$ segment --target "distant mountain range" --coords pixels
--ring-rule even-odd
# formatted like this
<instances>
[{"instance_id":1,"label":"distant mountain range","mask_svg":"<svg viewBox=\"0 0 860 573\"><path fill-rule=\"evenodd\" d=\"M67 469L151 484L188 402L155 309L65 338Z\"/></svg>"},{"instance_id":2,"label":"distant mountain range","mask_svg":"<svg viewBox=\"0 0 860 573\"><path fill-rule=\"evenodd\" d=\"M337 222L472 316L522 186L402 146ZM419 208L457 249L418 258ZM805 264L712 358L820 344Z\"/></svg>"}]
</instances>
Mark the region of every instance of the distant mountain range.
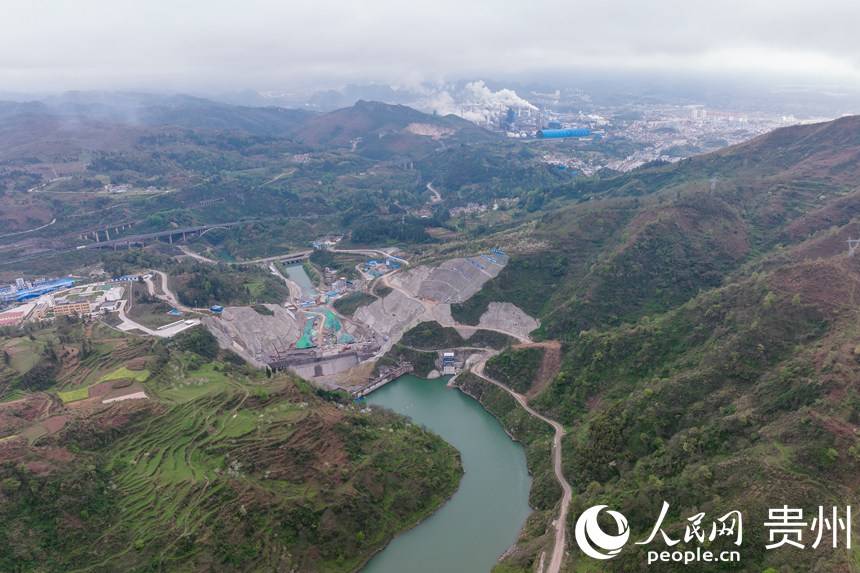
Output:
<instances>
[{"instance_id":1,"label":"distant mountain range","mask_svg":"<svg viewBox=\"0 0 860 573\"><path fill-rule=\"evenodd\" d=\"M467 121L452 115L441 117L423 113L405 106L361 101L350 107L323 114L302 110L273 107L253 107L232 105L184 95L163 96L150 94L74 92L36 102L0 102L0 118L4 123L0 130L0 160L12 157L11 151L23 144L23 154L37 153L33 147L51 141L63 141L90 149L113 149L126 146L117 137L133 138L145 132L161 128L180 128L213 132L235 132L256 136L286 138L314 148L348 147L378 157L394 154L413 156L431 151L445 141L460 143L493 140L496 136Z\"/></svg>"}]
</instances>

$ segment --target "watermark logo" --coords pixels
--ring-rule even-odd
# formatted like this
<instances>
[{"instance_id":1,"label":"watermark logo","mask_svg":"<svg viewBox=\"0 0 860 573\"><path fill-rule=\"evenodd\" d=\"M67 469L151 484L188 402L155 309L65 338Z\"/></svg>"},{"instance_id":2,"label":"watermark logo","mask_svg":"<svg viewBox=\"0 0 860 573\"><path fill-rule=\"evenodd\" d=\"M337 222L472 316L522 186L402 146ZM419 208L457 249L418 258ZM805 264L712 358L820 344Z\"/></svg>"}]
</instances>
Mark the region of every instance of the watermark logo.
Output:
<instances>
[{"instance_id":1,"label":"watermark logo","mask_svg":"<svg viewBox=\"0 0 860 573\"><path fill-rule=\"evenodd\" d=\"M713 519L708 519L705 512L700 512L667 526L670 504L664 500L659 516L646 537L632 544L647 547L645 556L648 565L659 563L739 563L741 558L740 549L743 542L744 522L742 511L734 510ZM842 545L850 551L852 538L852 506L827 508L820 506L810 515L805 513L803 508L784 506L768 509L768 519L763 524L768 530L768 544L764 546L767 551L788 545L803 550L806 546L814 550L823 544L836 548ZM586 555L597 560L607 560L616 557L630 540L631 533L627 518L619 512L608 509L608 505L596 505L584 511L577 520L575 527L575 537L580 549ZM599 519L602 513L614 520L614 528L606 518L602 527ZM603 527L614 530L607 533Z\"/></svg>"},{"instance_id":2,"label":"watermark logo","mask_svg":"<svg viewBox=\"0 0 860 573\"><path fill-rule=\"evenodd\" d=\"M624 515L614 510L608 510L606 505L596 505L583 512L578 519L575 526L575 538L581 550L588 556L596 559L605 560L615 557L627 542L630 535L629 525ZM603 531L598 521L599 514L606 509L606 514L614 519L618 534L609 534Z\"/></svg>"}]
</instances>

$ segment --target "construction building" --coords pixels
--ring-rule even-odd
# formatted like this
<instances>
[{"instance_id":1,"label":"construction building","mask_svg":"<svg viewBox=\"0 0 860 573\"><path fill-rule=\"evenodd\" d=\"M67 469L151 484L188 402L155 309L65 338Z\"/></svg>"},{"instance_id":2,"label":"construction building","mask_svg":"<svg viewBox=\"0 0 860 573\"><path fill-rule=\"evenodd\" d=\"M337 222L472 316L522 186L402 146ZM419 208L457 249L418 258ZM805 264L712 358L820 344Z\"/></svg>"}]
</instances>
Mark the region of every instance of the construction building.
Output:
<instances>
[{"instance_id":1,"label":"construction building","mask_svg":"<svg viewBox=\"0 0 860 573\"><path fill-rule=\"evenodd\" d=\"M454 352L443 352L442 357L442 375L452 375L456 374L456 356Z\"/></svg>"},{"instance_id":2,"label":"construction building","mask_svg":"<svg viewBox=\"0 0 860 573\"><path fill-rule=\"evenodd\" d=\"M89 316L92 311L91 304L88 302L68 302L70 303L57 304L52 309L55 316L69 316L73 315L84 316Z\"/></svg>"}]
</instances>

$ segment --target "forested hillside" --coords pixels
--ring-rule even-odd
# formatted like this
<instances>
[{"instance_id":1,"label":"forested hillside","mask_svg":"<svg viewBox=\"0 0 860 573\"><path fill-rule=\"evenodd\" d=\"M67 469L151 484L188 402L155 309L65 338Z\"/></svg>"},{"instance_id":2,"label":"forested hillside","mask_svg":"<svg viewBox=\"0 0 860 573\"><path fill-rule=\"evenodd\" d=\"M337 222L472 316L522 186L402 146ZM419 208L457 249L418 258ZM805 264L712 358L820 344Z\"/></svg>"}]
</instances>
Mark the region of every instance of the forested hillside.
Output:
<instances>
[{"instance_id":1,"label":"forested hillside","mask_svg":"<svg viewBox=\"0 0 860 573\"><path fill-rule=\"evenodd\" d=\"M817 506L846 506L858 493L855 476L860 469L860 428L858 298L860 257L849 256L847 239L860 236L860 118L848 117L830 123L782 129L743 145L669 165L647 166L627 174L592 179L547 193L577 198L575 203L545 215L529 235L529 246L473 299L454 308L454 316L475 317L491 300L509 300L540 316L542 324L536 335L564 341L562 371L532 403L571 428L564 446L565 474L576 490L572 516L597 503L610 505L626 514L634 533L646 538L664 499L672 503L666 530L683 535L684 520L698 511L713 513L742 508L749 522L742 570L853 571L851 552L820 548L817 552L765 551L762 526L769 508L785 504L817 510ZM646 571L644 550L628 549L618 558L600 565L607 571ZM721 570L717 565L698 564L699 570Z\"/></svg>"}]
</instances>

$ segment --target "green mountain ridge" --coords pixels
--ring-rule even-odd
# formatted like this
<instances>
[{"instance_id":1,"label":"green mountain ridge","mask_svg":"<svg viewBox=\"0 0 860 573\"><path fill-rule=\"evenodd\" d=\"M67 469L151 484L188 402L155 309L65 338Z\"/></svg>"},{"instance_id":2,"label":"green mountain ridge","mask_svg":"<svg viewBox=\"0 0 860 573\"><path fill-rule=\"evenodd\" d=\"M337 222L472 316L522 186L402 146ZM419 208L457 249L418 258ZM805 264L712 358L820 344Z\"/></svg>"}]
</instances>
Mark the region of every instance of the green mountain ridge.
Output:
<instances>
[{"instance_id":1,"label":"green mountain ridge","mask_svg":"<svg viewBox=\"0 0 860 573\"><path fill-rule=\"evenodd\" d=\"M860 337L857 290L860 285L860 259L848 255L847 238L859 236L860 118L850 117L822 124L786 128L736 147L669 165L646 166L630 173L576 184L577 203L544 215L528 236L537 249L518 256L472 300L454 308L454 316L475 316L489 300L506 300L537 312L542 324L536 335L563 340L564 356L559 374L531 404L571 427L564 444L565 474L576 491L568 533L571 540L576 516L591 505L605 504L624 513L638 538L647 537L665 499L671 506L665 530L682 538L686 518L704 510L711 520L736 508L746 515L742 564L698 564L696 570L856 571L855 554L844 549L765 551L767 510L785 504L817 512L817 506L849 506L858 492L855 476L860 469L860 394ZM600 571L648 571L644 548L628 547L618 559L600 563ZM553 265L557 287L542 301L522 295L544 288L546 260ZM596 563L573 552L569 571L592 571ZM660 564L660 571L685 571L684 565ZM715 543L709 550L729 548Z\"/></svg>"}]
</instances>

